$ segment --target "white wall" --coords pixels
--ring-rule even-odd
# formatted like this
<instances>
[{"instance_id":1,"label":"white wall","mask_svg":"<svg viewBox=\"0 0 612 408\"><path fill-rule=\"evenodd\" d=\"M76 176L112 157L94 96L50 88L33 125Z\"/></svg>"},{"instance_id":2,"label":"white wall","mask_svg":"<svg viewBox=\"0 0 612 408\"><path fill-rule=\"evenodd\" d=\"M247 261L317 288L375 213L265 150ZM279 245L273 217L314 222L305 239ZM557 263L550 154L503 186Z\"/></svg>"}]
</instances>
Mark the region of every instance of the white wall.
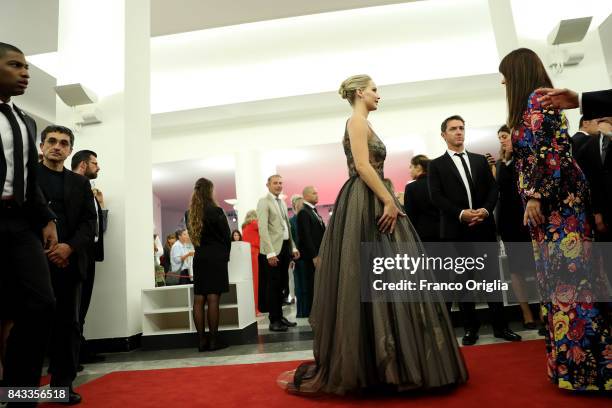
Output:
<instances>
[{"instance_id":1,"label":"white wall","mask_svg":"<svg viewBox=\"0 0 612 408\"><path fill-rule=\"evenodd\" d=\"M164 239L167 235L172 233L176 231L179 224L183 218L186 210L181 210L164 208L162 203L162 228Z\"/></svg>"},{"instance_id":2,"label":"white wall","mask_svg":"<svg viewBox=\"0 0 612 408\"><path fill-rule=\"evenodd\" d=\"M158 163L194 159L237 152L241 150L265 150L273 148L285 148L332 143L336 143L342 139L346 120L350 114L350 107L346 104L346 112L340 113L325 114L293 118L278 118L255 123L214 127L191 128L187 130L166 131L162 134L155 134L152 147L153 163ZM437 154L445 147L440 136L440 123L447 117L454 114L460 114L465 118L468 127L495 127L504 123L506 115L506 107L500 84L500 92L496 95L473 96L468 98L441 100L419 104L395 105L385 108L383 95L379 110L371 114L369 119L377 133L383 140L414 137L421 139L420 144L425 146L426 154L433 155ZM347 103L339 98L338 104ZM469 147L469 133L466 143Z\"/></svg>"}]
</instances>

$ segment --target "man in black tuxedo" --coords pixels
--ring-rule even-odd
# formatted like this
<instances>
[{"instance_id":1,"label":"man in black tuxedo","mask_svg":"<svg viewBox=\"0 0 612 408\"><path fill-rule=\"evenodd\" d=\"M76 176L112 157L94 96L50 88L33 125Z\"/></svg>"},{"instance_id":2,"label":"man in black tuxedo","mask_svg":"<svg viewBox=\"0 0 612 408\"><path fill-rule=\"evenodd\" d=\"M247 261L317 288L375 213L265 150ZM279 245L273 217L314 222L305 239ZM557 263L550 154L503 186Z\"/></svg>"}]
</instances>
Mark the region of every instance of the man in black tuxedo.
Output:
<instances>
[{"instance_id":1,"label":"man in black tuxedo","mask_svg":"<svg viewBox=\"0 0 612 408\"><path fill-rule=\"evenodd\" d=\"M599 118L612 116L612 89L588 92L580 94L568 89L563 89L543 88L538 91L542 96L538 98L542 105L547 107L550 106L560 109L571 109L580 107L585 119L591 120Z\"/></svg>"},{"instance_id":2,"label":"man in black tuxedo","mask_svg":"<svg viewBox=\"0 0 612 408\"><path fill-rule=\"evenodd\" d=\"M418 233L422 242L438 242L440 238L440 212L436 206L432 203L429 192L427 171L430 160L424 155L417 155L412 158L410 167L411 175L414 181L406 185L404 195L404 209L411 222Z\"/></svg>"},{"instance_id":3,"label":"man in black tuxedo","mask_svg":"<svg viewBox=\"0 0 612 408\"><path fill-rule=\"evenodd\" d=\"M580 149L590 138L590 136L594 136L599 134L597 120L588 120L581 116L579 123L579 131L574 134L571 138L572 146L572 151L576 154Z\"/></svg>"},{"instance_id":4,"label":"man in black tuxedo","mask_svg":"<svg viewBox=\"0 0 612 408\"><path fill-rule=\"evenodd\" d=\"M600 242L612 242L612 235L610 230L612 227L612 156L611 152L612 124L612 117L607 117L597 120L600 133L598 136L592 136L576 154L576 159L588 179L591 188L592 200L592 212L594 215L596 240Z\"/></svg>"},{"instance_id":5,"label":"man in black tuxedo","mask_svg":"<svg viewBox=\"0 0 612 408\"><path fill-rule=\"evenodd\" d=\"M308 186L303 189L303 195L304 205L301 211L297 213L298 236L299 250L301 255L301 259L304 260L304 270L306 287L304 289L308 298L306 304L311 306L314 293L314 276L316 268L319 263L319 250L325 230L325 225L323 220L317 212L316 205L318 202L318 191L312 186Z\"/></svg>"},{"instance_id":6,"label":"man in black tuxedo","mask_svg":"<svg viewBox=\"0 0 612 408\"><path fill-rule=\"evenodd\" d=\"M88 311L92 296L95 277L95 264L104 260L104 234L107 225L108 211L105 207L102 192L96 189L92 189L97 218L95 233L94 238L88 249L88 260L87 273L82 285L82 290L80 308L80 327L81 333L80 356L79 360L81 364L100 362L105 360L104 356L96 354L87 343L83 333L86 315ZM87 178L90 181L96 179L100 170L96 153L90 150L81 150L74 154L71 161L71 165L72 171Z\"/></svg>"},{"instance_id":7,"label":"man in black tuxedo","mask_svg":"<svg viewBox=\"0 0 612 408\"><path fill-rule=\"evenodd\" d=\"M447 145L447 151L441 156L431 161L428 172L429 189L432 201L441 212L440 227L440 236L443 241L460 243L461 256L472 256L478 251L475 247L467 253L463 253L470 243L485 242L496 242L496 229L493 213L498 197L498 190L487 160L485 156L467 152L464 147L465 121L456 114L444 120L441 126L442 135ZM463 345L474 345L478 338L478 330L480 325L475 312L475 304L471 302L460 302L459 307L463 314L465 334L462 340ZM517 341L522 338L508 328L501 302L488 302L495 336L510 341Z\"/></svg>"},{"instance_id":8,"label":"man in black tuxedo","mask_svg":"<svg viewBox=\"0 0 612 408\"><path fill-rule=\"evenodd\" d=\"M22 52L12 45L0 42L0 256L3 266L0 271L0 319L14 322L6 344L3 386L12 387L35 387L39 385L45 350L55 303L45 252L54 250L57 244L57 233L54 214L47 205L37 184L37 174L36 123L11 101L11 97L24 94L29 81L28 65Z\"/></svg>"},{"instance_id":9,"label":"man in black tuxedo","mask_svg":"<svg viewBox=\"0 0 612 408\"><path fill-rule=\"evenodd\" d=\"M72 383L76 375L78 365L80 338L79 312L82 281L87 277L88 252L95 233L96 211L89 180L85 177L67 170L64 166L64 162L71 153L74 143L74 136L71 130L65 127L53 125L45 128L41 134L41 142L40 147L43 154L43 160L38 167L39 184L51 208L57 216L58 244L55 250L48 253L49 265L53 288L56 298L56 309L49 348L49 371L51 375L51 386L69 387L71 404L78 403L82 398L72 390Z\"/></svg>"}]
</instances>

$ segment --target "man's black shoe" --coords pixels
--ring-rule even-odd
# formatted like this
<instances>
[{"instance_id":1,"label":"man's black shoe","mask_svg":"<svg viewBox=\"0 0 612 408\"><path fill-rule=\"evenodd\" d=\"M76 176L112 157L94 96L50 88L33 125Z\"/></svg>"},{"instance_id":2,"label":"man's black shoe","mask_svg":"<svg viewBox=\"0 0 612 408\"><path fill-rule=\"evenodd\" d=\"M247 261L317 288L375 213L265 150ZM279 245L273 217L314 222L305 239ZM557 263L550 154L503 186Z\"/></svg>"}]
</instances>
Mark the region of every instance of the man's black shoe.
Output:
<instances>
[{"instance_id":1,"label":"man's black shoe","mask_svg":"<svg viewBox=\"0 0 612 408\"><path fill-rule=\"evenodd\" d=\"M279 332L285 332L288 330L287 326L286 326L279 321L275 322L274 322L269 325L269 329L270 331Z\"/></svg>"},{"instance_id":2,"label":"man's black shoe","mask_svg":"<svg viewBox=\"0 0 612 408\"><path fill-rule=\"evenodd\" d=\"M505 340L514 342L523 340L522 339L522 337L514 332L508 328L506 328L498 331L494 331L494 337L499 338L501 338Z\"/></svg>"},{"instance_id":3,"label":"man's black shoe","mask_svg":"<svg viewBox=\"0 0 612 408\"><path fill-rule=\"evenodd\" d=\"M474 330L466 330L464 335L462 339L462 343L464 346L468 346L473 345L475 344L479 337L478 332Z\"/></svg>"},{"instance_id":4,"label":"man's black shoe","mask_svg":"<svg viewBox=\"0 0 612 408\"><path fill-rule=\"evenodd\" d=\"M291 322L284 317L282 317L280 321L282 324L288 327L295 327L297 326L297 322Z\"/></svg>"}]
</instances>

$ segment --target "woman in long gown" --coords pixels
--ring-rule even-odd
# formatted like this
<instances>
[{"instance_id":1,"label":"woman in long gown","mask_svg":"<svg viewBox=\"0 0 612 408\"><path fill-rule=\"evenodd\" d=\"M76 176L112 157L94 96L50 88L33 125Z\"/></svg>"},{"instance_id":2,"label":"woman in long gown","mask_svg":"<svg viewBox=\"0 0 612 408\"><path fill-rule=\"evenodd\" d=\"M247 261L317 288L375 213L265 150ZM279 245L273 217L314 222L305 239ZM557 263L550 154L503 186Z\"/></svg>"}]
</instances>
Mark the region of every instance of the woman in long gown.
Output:
<instances>
[{"instance_id":1,"label":"woman in long gown","mask_svg":"<svg viewBox=\"0 0 612 408\"><path fill-rule=\"evenodd\" d=\"M588 214L589 189L585 176L573 157L566 118L562 111L542 107L534 90L543 87L552 88L552 84L540 59L533 51L523 48L509 53L500 63L499 70L504 77L509 110L508 125L513 128L512 141L516 168L518 175L518 189L525 207L524 223L529 225L536 263L536 273L546 331L545 335L548 377L559 388L584 391L612 391L612 338L611 333L612 311L610 303L593 301L595 299L608 300L601 291L605 286L601 280L602 276L592 267L591 250L592 232Z\"/></svg>"},{"instance_id":2,"label":"woman in long gown","mask_svg":"<svg viewBox=\"0 0 612 408\"><path fill-rule=\"evenodd\" d=\"M419 257L423 250L413 227L400 209L401 205L383 182L386 148L367 122L368 113L377 109L379 98L375 83L366 74L348 78L342 84L338 93L352 105L353 113L346 125L343 144L347 160L349 178L340 191L319 252L320 262L315 277L314 297L310 320L314 335L313 349L315 362L302 364L297 370L278 379L280 384L285 378L288 391L302 394L323 393L342 394L380 388L398 391L443 387L466 382L468 375L443 300L429 293L418 295L424 297L418 302L365 302L361 301L360 274L360 246L362 242L378 243L389 253L395 253L399 245L410 255Z\"/></svg>"}]
</instances>

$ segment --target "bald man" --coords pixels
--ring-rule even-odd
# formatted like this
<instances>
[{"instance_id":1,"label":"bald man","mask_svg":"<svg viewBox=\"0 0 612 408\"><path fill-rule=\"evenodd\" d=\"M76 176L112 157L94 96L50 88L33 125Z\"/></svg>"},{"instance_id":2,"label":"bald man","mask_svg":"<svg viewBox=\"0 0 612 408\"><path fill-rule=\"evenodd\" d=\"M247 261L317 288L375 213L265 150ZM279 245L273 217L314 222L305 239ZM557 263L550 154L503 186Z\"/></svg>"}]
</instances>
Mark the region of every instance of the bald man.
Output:
<instances>
[{"instance_id":1,"label":"bald man","mask_svg":"<svg viewBox=\"0 0 612 408\"><path fill-rule=\"evenodd\" d=\"M308 298L305 302L311 306L314 289L314 276L315 270L319 263L319 258L318 254L325 230L325 225L323 220L317 211L316 206L319 200L318 192L314 186L306 186L303 190L304 205L302 209L298 214L297 225L298 223L298 240L300 253L305 265L305 281L306 285L304 289Z\"/></svg>"}]
</instances>

